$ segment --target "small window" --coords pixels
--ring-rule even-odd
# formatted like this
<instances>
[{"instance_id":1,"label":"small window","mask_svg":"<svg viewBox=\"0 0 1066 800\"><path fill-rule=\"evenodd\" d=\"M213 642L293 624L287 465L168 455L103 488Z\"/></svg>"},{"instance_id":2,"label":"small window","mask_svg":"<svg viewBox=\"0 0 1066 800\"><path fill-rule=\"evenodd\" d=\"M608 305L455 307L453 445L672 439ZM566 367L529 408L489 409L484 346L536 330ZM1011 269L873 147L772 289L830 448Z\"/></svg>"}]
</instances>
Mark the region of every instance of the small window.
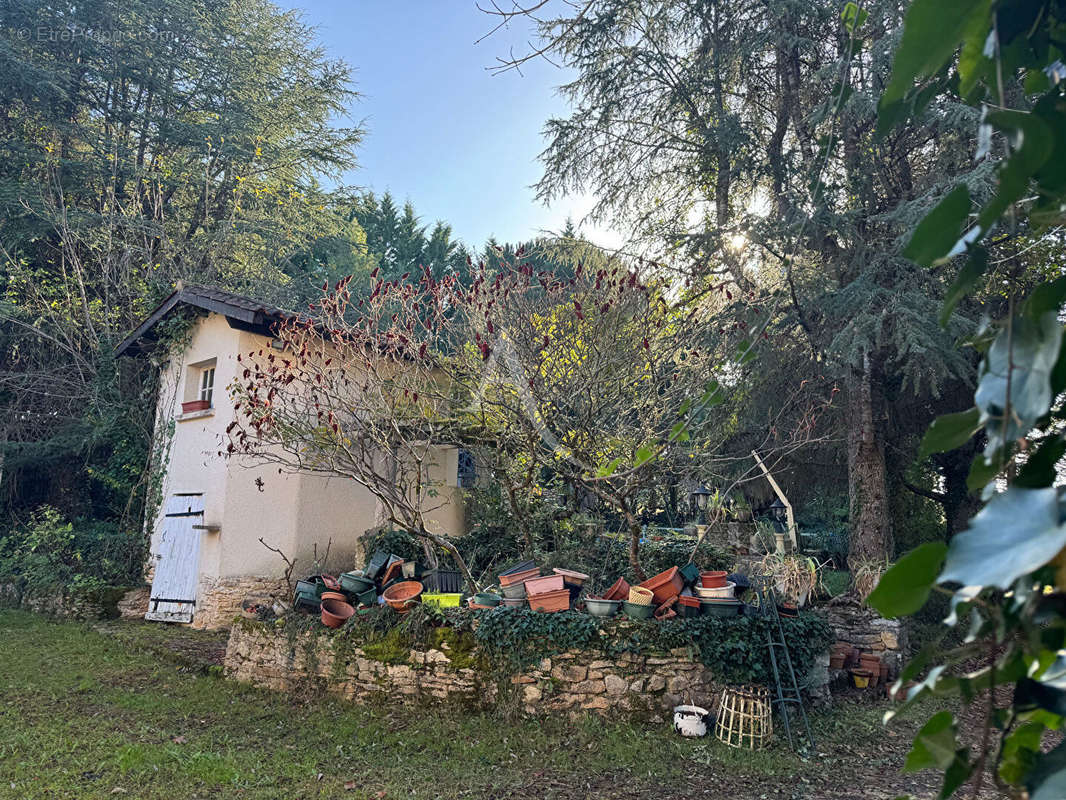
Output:
<instances>
[{"instance_id":1,"label":"small window","mask_svg":"<svg viewBox=\"0 0 1066 800\"><path fill-rule=\"evenodd\" d=\"M462 488L474 488L476 481L476 466L474 456L469 450L459 448L458 455L457 484Z\"/></svg>"},{"instance_id":2,"label":"small window","mask_svg":"<svg viewBox=\"0 0 1066 800\"><path fill-rule=\"evenodd\" d=\"M201 370L199 395L198 399L206 402L210 407L212 403L215 367L209 367Z\"/></svg>"}]
</instances>

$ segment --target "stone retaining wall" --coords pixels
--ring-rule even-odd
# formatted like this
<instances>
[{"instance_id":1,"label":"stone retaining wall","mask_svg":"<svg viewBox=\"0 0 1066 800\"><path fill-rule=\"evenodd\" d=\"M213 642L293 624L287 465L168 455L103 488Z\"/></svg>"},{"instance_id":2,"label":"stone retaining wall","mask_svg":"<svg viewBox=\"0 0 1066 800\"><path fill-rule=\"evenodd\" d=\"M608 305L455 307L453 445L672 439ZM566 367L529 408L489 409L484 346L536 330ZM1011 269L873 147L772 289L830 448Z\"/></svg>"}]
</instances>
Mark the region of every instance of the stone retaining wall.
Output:
<instances>
[{"instance_id":1,"label":"stone retaining wall","mask_svg":"<svg viewBox=\"0 0 1066 800\"><path fill-rule=\"evenodd\" d=\"M232 623L233 619L241 613L242 602L248 597L280 598L287 599L290 594L284 579L279 577L239 576L223 578L201 578L199 586L197 603L191 627L203 629L213 629L228 628Z\"/></svg>"},{"instance_id":2,"label":"stone retaining wall","mask_svg":"<svg viewBox=\"0 0 1066 800\"><path fill-rule=\"evenodd\" d=\"M650 656L627 654L608 660L598 653L571 651L547 657L521 675L505 676L492 670L466 637L443 638L438 647L390 654L387 659L321 629L292 637L271 625L238 620L231 631L224 664L228 677L261 687L287 691L313 683L357 702L387 701L423 704L437 702L482 710L504 705L531 715L558 713L575 715L587 712L635 717L668 717L675 705L686 702L711 707L719 690L706 666L690 657L687 648Z\"/></svg>"},{"instance_id":3,"label":"stone retaining wall","mask_svg":"<svg viewBox=\"0 0 1066 800\"><path fill-rule=\"evenodd\" d=\"M128 589L121 587L110 587L75 592L59 590L46 592L37 592L27 591L12 583L0 584L0 605L27 610L36 613L65 619L82 620L100 620L119 616L118 604Z\"/></svg>"},{"instance_id":4,"label":"stone retaining wall","mask_svg":"<svg viewBox=\"0 0 1066 800\"><path fill-rule=\"evenodd\" d=\"M898 669L906 651L906 632L901 620L891 620L881 617L871 609L854 603L844 605L831 605L820 608L825 614L839 641L845 642L864 652L875 653L890 664L893 669Z\"/></svg>"}]
</instances>

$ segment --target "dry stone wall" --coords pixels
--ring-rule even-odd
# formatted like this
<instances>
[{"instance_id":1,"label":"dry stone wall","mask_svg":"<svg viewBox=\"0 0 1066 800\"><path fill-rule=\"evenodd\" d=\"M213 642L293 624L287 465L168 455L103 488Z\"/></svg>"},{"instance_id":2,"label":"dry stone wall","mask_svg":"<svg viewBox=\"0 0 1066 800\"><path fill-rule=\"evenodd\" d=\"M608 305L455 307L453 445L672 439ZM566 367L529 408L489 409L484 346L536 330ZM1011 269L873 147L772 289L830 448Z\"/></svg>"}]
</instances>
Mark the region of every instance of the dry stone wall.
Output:
<instances>
[{"instance_id":1,"label":"dry stone wall","mask_svg":"<svg viewBox=\"0 0 1066 800\"><path fill-rule=\"evenodd\" d=\"M242 602L248 597L279 598L287 598L290 594L284 579L277 577L245 576L222 578L201 578L199 586L197 605L193 616L192 627L203 629L213 629L228 628L241 612Z\"/></svg>"},{"instance_id":2,"label":"dry stone wall","mask_svg":"<svg viewBox=\"0 0 1066 800\"><path fill-rule=\"evenodd\" d=\"M484 710L496 707L514 708L528 715L592 713L666 719L674 706L683 702L711 706L719 689L708 669L683 649L656 655L623 654L609 660L600 653L570 651L543 658L535 667L517 675L504 676L492 670L483 654L455 640L442 640L436 648L389 653L385 659L370 646L361 646L321 629L292 636L272 625L238 620L231 631L225 659L225 671L230 678L265 688L290 692L312 683L357 702L396 701L418 704L437 702Z\"/></svg>"},{"instance_id":3,"label":"dry stone wall","mask_svg":"<svg viewBox=\"0 0 1066 800\"><path fill-rule=\"evenodd\" d=\"M901 620L891 620L881 617L872 610L856 603L844 605L828 606L822 609L839 642L845 642L864 652L877 654L894 669L898 669L905 654L907 644L905 630Z\"/></svg>"}]
</instances>

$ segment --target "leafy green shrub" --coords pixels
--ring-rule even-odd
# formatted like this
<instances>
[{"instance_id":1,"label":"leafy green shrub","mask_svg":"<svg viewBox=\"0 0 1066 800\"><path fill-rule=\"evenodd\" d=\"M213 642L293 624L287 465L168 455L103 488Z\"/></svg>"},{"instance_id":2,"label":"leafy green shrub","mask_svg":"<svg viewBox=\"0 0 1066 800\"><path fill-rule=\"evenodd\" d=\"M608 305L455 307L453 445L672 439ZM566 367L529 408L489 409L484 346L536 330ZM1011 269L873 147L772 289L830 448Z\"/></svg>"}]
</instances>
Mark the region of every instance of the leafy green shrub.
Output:
<instances>
[{"instance_id":1,"label":"leafy green shrub","mask_svg":"<svg viewBox=\"0 0 1066 800\"><path fill-rule=\"evenodd\" d=\"M109 586L132 585L140 582L146 549L142 536L121 531L116 524L100 521L68 521L54 507L42 506L33 512L27 524L12 531L0 540L0 580L12 581L30 590L50 590L61 586L71 590L91 590Z\"/></svg>"}]
</instances>

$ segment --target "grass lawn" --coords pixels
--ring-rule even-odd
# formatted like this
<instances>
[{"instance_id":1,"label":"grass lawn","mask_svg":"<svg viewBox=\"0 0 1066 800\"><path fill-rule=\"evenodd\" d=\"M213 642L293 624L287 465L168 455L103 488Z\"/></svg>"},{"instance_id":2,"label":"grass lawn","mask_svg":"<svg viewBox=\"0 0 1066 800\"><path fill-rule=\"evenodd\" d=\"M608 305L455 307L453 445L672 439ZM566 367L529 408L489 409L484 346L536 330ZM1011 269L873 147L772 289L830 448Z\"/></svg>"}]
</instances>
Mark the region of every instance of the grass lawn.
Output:
<instances>
[{"instance_id":1,"label":"grass lawn","mask_svg":"<svg viewBox=\"0 0 1066 800\"><path fill-rule=\"evenodd\" d=\"M195 633L164 626L131 625L119 635L107 635L87 625L53 622L24 612L0 611L0 797L22 798L376 798L575 798L579 797L890 798L905 791L928 797L934 780L897 775L909 738L905 730L885 732L878 723L883 706L849 703L814 718L822 757L803 760L779 744L761 753L731 750L710 737L696 741L680 739L668 725L617 725L600 719L507 721L484 715L362 707L325 697L296 697L246 688L160 653L167 636L197 637Z\"/></svg>"}]
</instances>

